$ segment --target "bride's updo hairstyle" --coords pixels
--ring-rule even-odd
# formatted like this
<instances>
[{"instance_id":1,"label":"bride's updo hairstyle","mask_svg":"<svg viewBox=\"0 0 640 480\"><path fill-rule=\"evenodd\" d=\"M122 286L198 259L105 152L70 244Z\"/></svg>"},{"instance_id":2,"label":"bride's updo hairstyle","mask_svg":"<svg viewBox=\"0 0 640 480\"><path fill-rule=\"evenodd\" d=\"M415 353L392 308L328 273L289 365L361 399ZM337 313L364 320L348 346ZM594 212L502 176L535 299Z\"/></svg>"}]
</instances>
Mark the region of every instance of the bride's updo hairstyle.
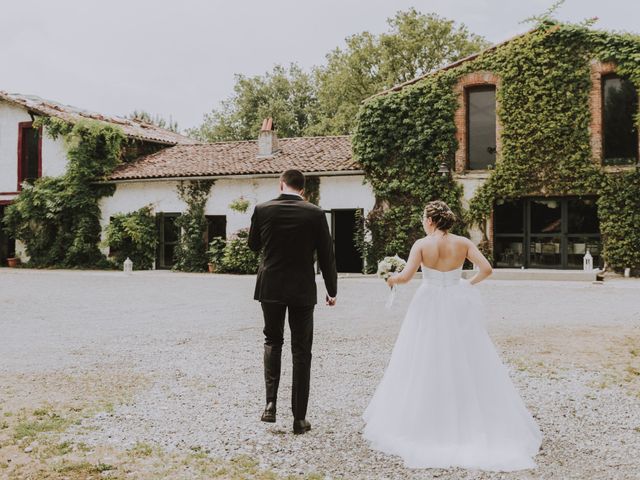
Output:
<instances>
[{"instance_id":1,"label":"bride's updo hairstyle","mask_svg":"<svg viewBox=\"0 0 640 480\"><path fill-rule=\"evenodd\" d=\"M445 201L437 200L428 203L424 210L424 217L432 220L437 229L447 232L456 222L457 218Z\"/></svg>"}]
</instances>

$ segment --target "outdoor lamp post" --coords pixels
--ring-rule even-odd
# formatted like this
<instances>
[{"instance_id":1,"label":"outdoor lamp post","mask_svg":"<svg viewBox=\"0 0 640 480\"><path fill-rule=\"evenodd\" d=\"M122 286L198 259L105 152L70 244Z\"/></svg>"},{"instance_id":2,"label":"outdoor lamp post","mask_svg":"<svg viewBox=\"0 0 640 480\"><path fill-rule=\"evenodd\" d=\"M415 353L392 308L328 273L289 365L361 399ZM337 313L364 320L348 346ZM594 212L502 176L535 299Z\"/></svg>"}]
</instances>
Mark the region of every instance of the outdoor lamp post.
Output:
<instances>
[{"instance_id":1,"label":"outdoor lamp post","mask_svg":"<svg viewBox=\"0 0 640 480\"><path fill-rule=\"evenodd\" d=\"M128 257L127 258L123 264L123 269L124 273L129 274L131 274L133 269L133 264L132 260Z\"/></svg>"},{"instance_id":2,"label":"outdoor lamp post","mask_svg":"<svg viewBox=\"0 0 640 480\"><path fill-rule=\"evenodd\" d=\"M593 269L593 258L588 249L587 249L586 253L583 258L583 270L586 271L592 271Z\"/></svg>"}]
</instances>

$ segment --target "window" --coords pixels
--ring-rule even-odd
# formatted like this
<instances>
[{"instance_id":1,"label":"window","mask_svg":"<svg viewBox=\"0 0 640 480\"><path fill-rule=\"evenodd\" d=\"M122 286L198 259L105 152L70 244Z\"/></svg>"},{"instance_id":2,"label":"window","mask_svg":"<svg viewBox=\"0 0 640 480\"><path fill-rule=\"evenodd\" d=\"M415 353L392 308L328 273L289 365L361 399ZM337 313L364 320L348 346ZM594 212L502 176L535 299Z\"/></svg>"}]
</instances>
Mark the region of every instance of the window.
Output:
<instances>
[{"instance_id":1,"label":"window","mask_svg":"<svg viewBox=\"0 0 640 480\"><path fill-rule=\"evenodd\" d=\"M498 200L494 208L493 222L494 234L494 255L496 267L523 267L525 262L524 247L525 232L524 229L525 222L524 207L524 200L520 199L512 200Z\"/></svg>"},{"instance_id":2,"label":"window","mask_svg":"<svg viewBox=\"0 0 640 480\"><path fill-rule=\"evenodd\" d=\"M495 164L496 154L496 91L495 86L469 87L466 92L467 98L467 148L468 168L472 170L479 169L486 169Z\"/></svg>"},{"instance_id":3,"label":"window","mask_svg":"<svg viewBox=\"0 0 640 480\"><path fill-rule=\"evenodd\" d=\"M161 269L167 269L172 267L175 262L175 252L180 240L180 230L174 221L181 215L178 213L158 213L156 217L158 230L158 237L159 239L157 251L156 268Z\"/></svg>"},{"instance_id":4,"label":"window","mask_svg":"<svg viewBox=\"0 0 640 480\"><path fill-rule=\"evenodd\" d=\"M31 182L41 176L42 165L41 156L41 129L33 128L32 122L23 122L19 124L18 137L18 190L23 182Z\"/></svg>"},{"instance_id":5,"label":"window","mask_svg":"<svg viewBox=\"0 0 640 480\"><path fill-rule=\"evenodd\" d=\"M602 81L603 95L603 106L602 110L603 120L603 161L605 165L614 165L635 164L638 159L638 132L635 122L635 116L638 110L638 98L636 89L630 81L614 74L604 76Z\"/></svg>"},{"instance_id":6,"label":"window","mask_svg":"<svg viewBox=\"0 0 640 480\"><path fill-rule=\"evenodd\" d=\"M220 237L226 240L226 225L227 221L225 215L206 215L207 227L207 236L206 241L207 245L216 237Z\"/></svg>"},{"instance_id":7,"label":"window","mask_svg":"<svg viewBox=\"0 0 640 480\"><path fill-rule=\"evenodd\" d=\"M493 210L494 262L496 267L564 268L577 269L582 268L583 258L587 251L592 255L596 266L602 266L601 245L596 201L595 197L565 197L563 198L529 198L497 201Z\"/></svg>"}]
</instances>

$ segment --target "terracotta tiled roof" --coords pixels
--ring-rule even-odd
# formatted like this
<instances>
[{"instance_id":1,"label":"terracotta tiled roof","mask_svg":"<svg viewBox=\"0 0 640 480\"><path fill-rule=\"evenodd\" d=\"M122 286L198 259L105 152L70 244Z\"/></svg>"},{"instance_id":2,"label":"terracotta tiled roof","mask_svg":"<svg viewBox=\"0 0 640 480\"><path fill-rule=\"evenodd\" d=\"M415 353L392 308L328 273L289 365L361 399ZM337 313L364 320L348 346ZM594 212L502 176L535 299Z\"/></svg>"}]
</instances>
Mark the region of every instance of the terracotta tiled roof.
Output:
<instances>
[{"instance_id":1,"label":"terracotta tiled roof","mask_svg":"<svg viewBox=\"0 0 640 480\"><path fill-rule=\"evenodd\" d=\"M0 99L23 107L40 115L56 117L71 122L87 119L102 121L118 125L128 137L171 145L182 144L195 144L197 141L166 129L141 121L109 116L87 111L31 95L25 95L0 91Z\"/></svg>"},{"instance_id":2,"label":"terracotta tiled roof","mask_svg":"<svg viewBox=\"0 0 640 480\"><path fill-rule=\"evenodd\" d=\"M350 136L333 136L331 137L304 137L279 139L279 151L270 157L257 157L258 149L256 141L223 142L193 145L180 145L168 148L142 158L118 168L110 178L116 180L156 178L241 175L258 174L275 174L291 168L295 168L307 173L316 172L355 171L361 169L352 157Z\"/></svg>"}]
</instances>

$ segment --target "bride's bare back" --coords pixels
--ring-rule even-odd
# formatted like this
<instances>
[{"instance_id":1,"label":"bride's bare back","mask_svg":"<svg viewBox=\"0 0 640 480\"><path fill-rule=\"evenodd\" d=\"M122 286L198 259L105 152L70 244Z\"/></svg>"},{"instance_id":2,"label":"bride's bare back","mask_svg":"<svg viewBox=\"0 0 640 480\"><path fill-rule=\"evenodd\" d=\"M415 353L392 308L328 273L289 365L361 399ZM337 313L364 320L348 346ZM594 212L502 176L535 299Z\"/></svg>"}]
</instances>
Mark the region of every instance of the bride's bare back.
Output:
<instances>
[{"instance_id":1,"label":"bride's bare back","mask_svg":"<svg viewBox=\"0 0 640 480\"><path fill-rule=\"evenodd\" d=\"M467 238L452 234L444 234L446 235L428 236L420 240L420 248L421 262L425 267L441 271L450 271L461 267L467 257L470 242Z\"/></svg>"},{"instance_id":2,"label":"bride's bare back","mask_svg":"<svg viewBox=\"0 0 640 480\"><path fill-rule=\"evenodd\" d=\"M489 276L493 271L488 261L473 242L467 238L449 233L437 232L416 241L412 248L406 265L401 274L391 277L390 283L405 283L411 280L421 264L428 268L444 272L454 270L461 267L466 259L470 260L480 271L470 280L470 284L476 284Z\"/></svg>"}]
</instances>

